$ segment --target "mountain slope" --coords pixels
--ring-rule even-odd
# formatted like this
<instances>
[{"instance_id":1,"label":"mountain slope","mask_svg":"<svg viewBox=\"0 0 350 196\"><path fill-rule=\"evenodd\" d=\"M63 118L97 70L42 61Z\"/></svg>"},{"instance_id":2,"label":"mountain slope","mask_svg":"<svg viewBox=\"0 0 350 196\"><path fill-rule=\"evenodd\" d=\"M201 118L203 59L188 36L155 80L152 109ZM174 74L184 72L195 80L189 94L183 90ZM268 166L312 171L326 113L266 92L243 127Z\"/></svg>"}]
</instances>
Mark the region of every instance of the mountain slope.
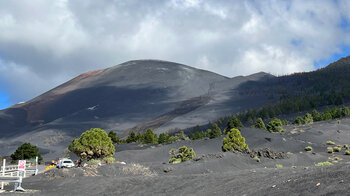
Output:
<instances>
[{"instance_id":1,"label":"mountain slope","mask_svg":"<svg viewBox=\"0 0 350 196\"><path fill-rule=\"evenodd\" d=\"M27 141L39 146L43 152L50 152L51 156L55 156L64 149L73 138L79 135L84 131L93 127L98 127L108 130L113 130L125 136L131 130L143 132L148 128L152 128L158 133L177 128L184 129L216 120L220 117L226 116L254 108L258 108L268 103L275 103L287 95L314 94L327 93L333 90L338 92L340 88L348 88L349 64L348 57L338 61L323 69L307 73L301 73L278 77L262 72L247 76L241 76L229 78L210 72L171 62L154 60L144 60L130 61L110 68L85 73L23 104L18 104L4 110L0 111L0 145L1 153L11 154L20 142Z\"/></svg>"}]
</instances>

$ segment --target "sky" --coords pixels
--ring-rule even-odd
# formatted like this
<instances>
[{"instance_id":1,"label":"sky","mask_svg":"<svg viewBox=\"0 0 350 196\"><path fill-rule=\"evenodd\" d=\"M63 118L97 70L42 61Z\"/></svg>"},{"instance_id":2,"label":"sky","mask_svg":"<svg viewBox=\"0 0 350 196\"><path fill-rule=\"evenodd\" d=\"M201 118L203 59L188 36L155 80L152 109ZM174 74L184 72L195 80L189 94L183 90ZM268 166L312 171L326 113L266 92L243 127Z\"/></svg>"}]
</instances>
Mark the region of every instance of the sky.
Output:
<instances>
[{"instance_id":1,"label":"sky","mask_svg":"<svg viewBox=\"0 0 350 196\"><path fill-rule=\"evenodd\" d=\"M323 67L340 58L350 55L350 0L297 0L293 1L283 0L137 0L71 0L32 0L28 1L14 0L0 0L0 110L21 101L27 101L84 72L110 67L130 60L141 59L158 59L176 62L211 71L230 77L241 75L247 75L262 71L277 75L313 70Z\"/></svg>"}]
</instances>

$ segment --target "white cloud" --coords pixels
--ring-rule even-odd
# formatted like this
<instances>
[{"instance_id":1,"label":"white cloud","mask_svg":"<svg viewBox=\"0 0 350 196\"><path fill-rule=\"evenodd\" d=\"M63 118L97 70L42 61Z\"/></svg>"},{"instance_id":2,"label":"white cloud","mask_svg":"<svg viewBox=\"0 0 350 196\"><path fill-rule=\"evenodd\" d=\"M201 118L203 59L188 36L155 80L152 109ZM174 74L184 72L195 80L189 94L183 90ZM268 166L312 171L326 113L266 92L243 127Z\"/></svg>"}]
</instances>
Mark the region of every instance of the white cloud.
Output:
<instances>
[{"instance_id":1,"label":"white cloud","mask_svg":"<svg viewBox=\"0 0 350 196\"><path fill-rule=\"evenodd\" d=\"M333 54L340 51L341 44L350 44L349 29L342 28L340 24L345 20L350 20L350 4L347 0L333 1L301 1L257 1L197 0L139 1L135 0L121 1L62 0L53 2L42 0L22 1L12 1L0 0L0 58L2 62L0 66L0 85L6 85L6 90L11 93L13 102L29 99L83 72L114 65L134 59L154 58L173 61L209 70L228 76L245 75L260 71L264 71L279 75L313 69L313 62L328 58Z\"/></svg>"},{"instance_id":2,"label":"white cloud","mask_svg":"<svg viewBox=\"0 0 350 196\"><path fill-rule=\"evenodd\" d=\"M245 51L242 60L237 64L241 66L238 70L236 66L234 66L237 72L243 73L245 75L261 71L270 72L271 74L280 75L288 73L298 72L305 71L309 71L313 69L312 61L307 58L300 58L299 56L289 52L281 48L268 45L264 45L256 49L253 49Z\"/></svg>"}]
</instances>

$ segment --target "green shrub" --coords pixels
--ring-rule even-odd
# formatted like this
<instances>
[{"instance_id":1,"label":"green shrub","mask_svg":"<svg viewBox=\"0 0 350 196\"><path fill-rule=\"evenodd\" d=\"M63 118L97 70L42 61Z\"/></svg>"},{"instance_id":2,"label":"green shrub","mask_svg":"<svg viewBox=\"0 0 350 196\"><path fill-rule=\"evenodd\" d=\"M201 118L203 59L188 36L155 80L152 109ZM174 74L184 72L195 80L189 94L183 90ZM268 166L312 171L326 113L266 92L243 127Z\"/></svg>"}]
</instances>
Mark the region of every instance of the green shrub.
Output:
<instances>
[{"instance_id":1,"label":"green shrub","mask_svg":"<svg viewBox=\"0 0 350 196\"><path fill-rule=\"evenodd\" d=\"M312 112L313 121L321 121L322 119L322 118L320 114L317 110L314 109Z\"/></svg>"},{"instance_id":2,"label":"green shrub","mask_svg":"<svg viewBox=\"0 0 350 196\"><path fill-rule=\"evenodd\" d=\"M350 155L350 150L345 150L344 154L346 155Z\"/></svg>"},{"instance_id":3,"label":"green shrub","mask_svg":"<svg viewBox=\"0 0 350 196\"><path fill-rule=\"evenodd\" d=\"M336 152L340 152L341 150L341 148L336 146L337 147L333 147L333 151Z\"/></svg>"},{"instance_id":4,"label":"green shrub","mask_svg":"<svg viewBox=\"0 0 350 196\"><path fill-rule=\"evenodd\" d=\"M273 118L268 124L267 126L267 130L272 133L279 133L284 131L286 130L282 129L282 122L281 120L277 118Z\"/></svg>"},{"instance_id":5,"label":"green shrub","mask_svg":"<svg viewBox=\"0 0 350 196\"><path fill-rule=\"evenodd\" d=\"M260 162L261 161L259 157L258 156L254 156L253 159L254 160L257 162Z\"/></svg>"},{"instance_id":6,"label":"green shrub","mask_svg":"<svg viewBox=\"0 0 350 196\"><path fill-rule=\"evenodd\" d=\"M34 160L37 155L40 162L43 160L42 157L39 153L39 148L36 146L32 145L29 143L23 143L22 145L18 147L16 151L12 154L11 155L12 161L14 162L17 160L26 160L34 158Z\"/></svg>"},{"instance_id":7,"label":"green shrub","mask_svg":"<svg viewBox=\"0 0 350 196\"><path fill-rule=\"evenodd\" d=\"M327 141L326 144L329 145L335 145L335 142L331 141Z\"/></svg>"},{"instance_id":8,"label":"green shrub","mask_svg":"<svg viewBox=\"0 0 350 196\"><path fill-rule=\"evenodd\" d=\"M192 140L205 139L203 138L207 137L207 132L199 131L198 130L194 133L190 133L189 136L189 138Z\"/></svg>"},{"instance_id":9,"label":"green shrub","mask_svg":"<svg viewBox=\"0 0 350 196\"><path fill-rule=\"evenodd\" d=\"M95 166L100 164L100 161L96 159L91 159L86 163L91 166Z\"/></svg>"},{"instance_id":10,"label":"green shrub","mask_svg":"<svg viewBox=\"0 0 350 196\"><path fill-rule=\"evenodd\" d=\"M329 153L333 153L333 148L331 147L327 147L327 152Z\"/></svg>"},{"instance_id":11,"label":"green shrub","mask_svg":"<svg viewBox=\"0 0 350 196\"><path fill-rule=\"evenodd\" d=\"M326 166L333 165L331 162L327 161L323 162L320 162L314 165L319 167L323 166Z\"/></svg>"},{"instance_id":12,"label":"green shrub","mask_svg":"<svg viewBox=\"0 0 350 196\"><path fill-rule=\"evenodd\" d=\"M348 107L344 106L343 106L341 110L342 115L343 117L348 116L350 115L350 109Z\"/></svg>"},{"instance_id":13,"label":"green shrub","mask_svg":"<svg viewBox=\"0 0 350 196\"><path fill-rule=\"evenodd\" d=\"M115 152L115 148L112 141L105 131L103 129L97 128L93 128L89 130L88 130L81 134L81 136L74 139L69 146L69 150L75 153L75 154L83 159L94 159L99 158L105 156L110 156L114 154Z\"/></svg>"},{"instance_id":14,"label":"green shrub","mask_svg":"<svg viewBox=\"0 0 350 196\"><path fill-rule=\"evenodd\" d=\"M166 132L167 133L162 133L159 135L158 142L159 144L168 143L169 143L169 137L170 137L168 133Z\"/></svg>"},{"instance_id":15,"label":"green shrub","mask_svg":"<svg viewBox=\"0 0 350 196\"><path fill-rule=\"evenodd\" d=\"M342 113L341 109L340 109L336 107L335 106L331 112L332 116L333 119L342 117Z\"/></svg>"},{"instance_id":16,"label":"green shrub","mask_svg":"<svg viewBox=\"0 0 350 196\"><path fill-rule=\"evenodd\" d=\"M306 113L303 120L304 120L304 123L307 124L313 123L313 118L311 114L307 113Z\"/></svg>"},{"instance_id":17,"label":"green shrub","mask_svg":"<svg viewBox=\"0 0 350 196\"><path fill-rule=\"evenodd\" d=\"M142 133L138 133L136 136L135 140L137 140L134 142L142 142L143 138L144 135L140 134Z\"/></svg>"},{"instance_id":18,"label":"green shrub","mask_svg":"<svg viewBox=\"0 0 350 196\"><path fill-rule=\"evenodd\" d=\"M169 161L169 163L174 163L172 164L181 163L182 162L181 158L170 158Z\"/></svg>"},{"instance_id":19,"label":"green shrub","mask_svg":"<svg viewBox=\"0 0 350 196\"><path fill-rule=\"evenodd\" d=\"M106 164L110 164L114 163L115 159L114 157L108 156L109 157L104 157L103 160L104 160Z\"/></svg>"},{"instance_id":20,"label":"green shrub","mask_svg":"<svg viewBox=\"0 0 350 196\"><path fill-rule=\"evenodd\" d=\"M168 140L170 142L168 143L173 143L180 140L179 139L177 136L170 136Z\"/></svg>"},{"instance_id":21,"label":"green shrub","mask_svg":"<svg viewBox=\"0 0 350 196\"><path fill-rule=\"evenodd\" d=\"M330 109L329 109L327 106L321 115L322 120L330 120L334 117L332 117L332 113Z\"/></svg>"},{"instance_id":22,"label":"green shrub","mask_svg":"<svg viewBox=\"0 0 350 196\"><path fill-rule=\"evenodd\" d=\"M310 146L308 146L304 148L306 149L304 150L308 151L312 151L313 148Z\"/></svg>"},{"instance_id":23,"label":"green shrub","mask_svg":"<svg viewBox=\"0 0 350 196\"><path fill-rule=\"evenodd\" d=\"M263 129L261 130L266 130L265 124L264 123L262 119L263 118L258 118L254 126L252 127L254 128Z\"/></svg>"},{"instance_id":24,"label":"green shrub","mask_svg":"<svg viewBox=\"0 0 350 196\"><path fill-rule=\"evenodd\" d=\"M222 150L225 151L244 151L249 150L249 148L247 144L245 142L245 138L243 137L238 129L233 128L226 134L228 135L224 138L223 139L223 143Z\"/></svg>"},{"instance_id":25,"label":"green shrub","mask_svg":"<svg viewBox=\"0 0 350 196\"><path fill-rule=\"evenodd\" d=\"M138 138L135 133L134 131L131 131L127 139L126 140L127 143L130 143L137 142Z\"/></svg>"},{"instance_id":26,"label":"green shrub","mask_svg":"<svg viewBox=\"0 0 350 196\"><path fill-rule=\"evenodd\" d=\"M233 117L228 121L226 131L230 131L232 128L236 128L236 129L244 126L242 124L241 122L238 118L234 116L235 117Z\"/></svg>"},{"instance_id":27,"label":"green shrub","mask_svg":"<svg viewBox=\"0 0 350 196\"><path fill-rule=\"evenodd\" d=\"M283 168L283 165L281 164L276 164L275 167L278 168Z\"/></svg>"},{"instance_id":28,"label":"green shrub","mask_svg":"<svg viewBox=\"0 0 350 196\"><path fill-rule=\"evenodd\" d=\"M283 121L282 119L282 125L288 125L288 121L284 119Z\"/></svg>"},{"instance_id":29,"label":"green shrub","mask_svg":"<svg viewBox=\"0 0 350 196\"><path fill-rule=\"evenodd\" d=\"M169 163L174 163L180 161L178 160L182 160L179 162L182 162L190 160L194 158L195 158L196 155L193 149L191 148L187 148L186 146L182 146L176 151L175 149L171 149L169 153L171 156L170 160L169 158Z\"/></svg>"},{"instance_id":30,"label":"green shrub","mask_svg":"<svg viewBox=\"0 0 350 196\"><path fill-rule=\"evenodd\" d=\"M178 137L178 140L186 140L187 138L187 137L184 132L185 131L181 131L177 133L174 133L176 134L174 135Z\"/></svg>"},{"instance_id":31,"label":"green shrub","mask_svg":"<svg viewBox=\"0 0 350 196\"><path fill-rule=\"evenodd\" d=\"M222 135L222 131L221 130L215 122L212 126L212 129L208 129L207 134L210 139L216 138L221 136Z\"/></svg>"},{"instance_id":32,"label":"green shrub","mask_svg":"<svg viewBox=\"0 0 350 196\"><path fill-rule=\"evenodd\" d=\"M111 139L114 145L115 144L120 144L121 142L121 140L120 139L114 131L110 131L108 134L108 135Z\"/></svg>"},{"instance_id":33,"label":"green shrub","mask_svg":"<svg viewBox=\"0 0 350 196\"><path fill-rule=\"evenodd\" d=\"M147 144L157 144L158 142L158 138L157 134L153 133L154 132L150 129L147 129L146 133L144 135L143 133L142 139L142 143Z\"/></svg>"},{"instance_id":34,"label":"green shrub","mask_svg":"<svg viewBox=\"0 0 350 196\"><path fill-rule=\"evenodd\" d=\"M343 147L344 149L348 150L349 149L349 145L348 144L344 144Z\"/></svg>"},{"instance_id":35,"label":"green shrub","mask_svg":"<svg viewBox=\"0 0 350 196\"><path fill-rule=\"evenodd\" d=\"M305 124L305 122L303 118L299 116L294 120L293 124L300 125Z\"/></svg>"}]
</instances>

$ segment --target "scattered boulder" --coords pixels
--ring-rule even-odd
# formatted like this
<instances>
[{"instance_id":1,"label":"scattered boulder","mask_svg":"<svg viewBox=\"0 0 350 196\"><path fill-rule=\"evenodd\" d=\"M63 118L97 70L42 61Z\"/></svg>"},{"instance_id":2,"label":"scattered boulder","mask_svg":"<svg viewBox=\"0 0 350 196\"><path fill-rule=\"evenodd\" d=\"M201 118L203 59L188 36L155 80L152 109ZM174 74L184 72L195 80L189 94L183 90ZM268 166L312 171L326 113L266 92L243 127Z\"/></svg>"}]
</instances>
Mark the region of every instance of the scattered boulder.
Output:
<instances>
[{"instance_id":1,"label":"scattered boulder","mask_svg":"<svg viewBox=\"0 0 350 196\"><path fill-rule=\"evenodd\" d=\"M173 171L174 168L172 167L167 167L166 169L165 167L163 171L166 173L170 173L169 172Z\"/></svg>"},{"instance_id":2,"label":"scattered boulder","mask_svg":"<svg viewBox=\"0 0 350 196\"><path fill-rule=\"evenodd\" d=\"M212 153L214 154L209 154L201 155L193 159L195 161L200 161L208 159L214 159L223 158L225 156L224 153Z\"/></svg>"},{"instance_id":3,"label":"scattered boulder","mask_svg":"<svg viewBox=\"0 0 350 196\"><path fill-rule=\"evenodd\" d=\"M271 159L284 159L288 157L286 152L276 152L268 148L264 148L264 149L251 150L250 153L250 157L253 158L257 156L258 157L263 157Z\"/></svg>"}]
</instances>

